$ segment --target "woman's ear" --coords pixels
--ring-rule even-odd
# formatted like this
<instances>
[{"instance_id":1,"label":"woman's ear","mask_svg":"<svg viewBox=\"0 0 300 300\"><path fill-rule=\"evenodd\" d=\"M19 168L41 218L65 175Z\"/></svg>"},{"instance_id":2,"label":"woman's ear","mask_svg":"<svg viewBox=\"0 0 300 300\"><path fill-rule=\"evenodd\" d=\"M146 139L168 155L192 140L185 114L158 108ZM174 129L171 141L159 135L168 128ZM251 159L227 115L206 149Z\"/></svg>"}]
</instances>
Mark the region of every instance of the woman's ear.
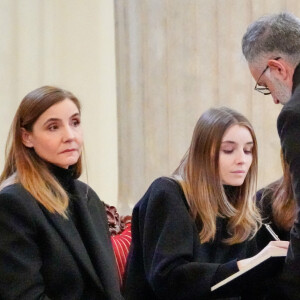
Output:
<instances>
[{"instance_id":1,"label":"woman's ear","mask_svg":"<svg viewBox=\"0 0 300 300\"><path fill-rule=\"evenodd\" d=\"M22 142L26 147L31 148L33 147L33 144L31 140L31 133L26 130L25 128L21 128Z\"/></svg>"}]
</instances>

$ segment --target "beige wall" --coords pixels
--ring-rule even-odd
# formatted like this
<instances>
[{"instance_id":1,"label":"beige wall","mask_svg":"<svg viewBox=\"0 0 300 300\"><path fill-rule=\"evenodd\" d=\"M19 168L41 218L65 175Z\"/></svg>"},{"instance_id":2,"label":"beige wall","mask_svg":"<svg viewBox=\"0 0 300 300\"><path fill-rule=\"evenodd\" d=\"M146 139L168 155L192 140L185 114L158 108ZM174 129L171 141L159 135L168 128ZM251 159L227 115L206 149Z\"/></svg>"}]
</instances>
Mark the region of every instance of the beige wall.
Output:
<instances>
[{"instance_id":1,"label":"beige wall","mask_svg":"<svg viewBox=\"0 0 300 300\"><path fill-rule=\"evenodd\" d=\"M45 84L57 85L73 91L80 99L83 105L83 122L85 134L89 183L105 202L118 205L121 212L129 212L155 177L171 174L188 146L195 123L202 112L212 106L228 105L244 113L254 125L259 143L259 186L263 186L280 176L279 143L276 131L276 120L280 107L273 104L271 99L254 92L254 85L241 54L240 43L242 36L250 22L263 14L287 9L300 16L300 4L297 0L116 0L1 0L0 5L0 25L1 31L0 52L0 166L2 170L4 159L4 146L9 126L18 104L28 91ZM115 39L117 50L115 63Z\"/></svg>"},{"instance_id":2,"label":"beige wall","mask_svg":"<svg viewBox=\"0 0 300 300\"><path fill-rule=\"evenodd\" d=\"M2 171L4 159L4 147L9 127L17 107L22 98L30 91L42 85L55 85L68 89L78 96L82 103L83 109L82 113L85 136L85 143L89 184L95 189L103 200L116 205L118 180L117 129L115 63L114 19L113 4L112 0L0 0L0 26L1 30L0 51L0 167Z\"/></svg>"},{"instance_id":3,"label":"beige wall","mask_svg":"<svg viewBox=\"0 0 300 300\"><path fill-rule=\"evenodd\" d=\"M300 16L300 5L298 0L159 0L148 1L131 0L119 0L115 2L116 20L116 34L119 123L119 147L120 159L119 164L120 200L124 209L129 211L140 198L154 179L159 176L168 175L176 168L189 145L194 126L198 118L207 108L215 106L229 106L245 114L253 124L257 135L259 147L259 173L258 186L262 187L281 176L280 153L279 139L276 130L276 119L281 107L273 104L270 96L266 97L254 91L254 84L241 53L241 39L249 24L263 14L288 10Z\"/></svg>"}]
</instances>

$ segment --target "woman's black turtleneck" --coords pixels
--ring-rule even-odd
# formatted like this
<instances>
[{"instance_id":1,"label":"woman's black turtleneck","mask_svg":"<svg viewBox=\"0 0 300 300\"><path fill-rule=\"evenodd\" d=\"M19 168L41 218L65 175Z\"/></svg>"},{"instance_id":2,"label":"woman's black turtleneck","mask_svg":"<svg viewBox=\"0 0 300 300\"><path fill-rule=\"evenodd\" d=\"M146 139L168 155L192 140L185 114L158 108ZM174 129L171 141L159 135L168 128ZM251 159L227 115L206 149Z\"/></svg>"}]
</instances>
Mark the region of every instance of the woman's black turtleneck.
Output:
<instances>
[{"instance_id":1,"label":"woman's black turtleneck","mask_svg":"<svg viewBox=\"0 0 300 300\"><path fill-rule=\"evenodd\" d=\"M58 166L51 164L50 163L49 168L50 172L52 173L67 193L74 193L74 180L75 178L74 173L74 169L72 166L67 169L66 168L62 168Z\"/></svg>"},{"instance_id":2,"label":"woman's black turtleneck","mask_svg":"<svg viewBox=\"0 0 300 300\"><path fill-rule=\"evenodd\" d=\"M49 168L50 172L54 175L57 180L66 192L69 198L69 204L67 210L67 215L69 219L73 222L81 237L83 241L84 240L84 236L82 228L83 224L81 224L80 219L80 209L78 206L78 199L76 191L74 182L75 178L74 169L72 166L67 169L59 167L55 165L51 164Z\"/></svg>"}]
</instances>

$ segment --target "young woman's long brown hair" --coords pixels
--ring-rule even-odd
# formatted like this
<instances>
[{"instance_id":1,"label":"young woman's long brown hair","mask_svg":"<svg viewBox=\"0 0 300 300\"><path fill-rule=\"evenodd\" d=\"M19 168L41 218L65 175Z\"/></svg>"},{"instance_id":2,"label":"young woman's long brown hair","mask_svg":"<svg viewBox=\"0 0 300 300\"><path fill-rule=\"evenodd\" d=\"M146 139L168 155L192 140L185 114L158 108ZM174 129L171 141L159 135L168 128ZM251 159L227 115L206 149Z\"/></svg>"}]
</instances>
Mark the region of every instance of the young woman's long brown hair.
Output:
<instances>
[{"instance_id":1,"label":"young woman's long brown hair","mask_svg":"<svg viewBox=\"0 0 300 300\"><path fill-rule=\"evenodd\" d=\"M232 245L232 244L239 243L255 235L261 223L260 215L253 200L253 196L256 190L257 172L257 143L253 128L250 123L244 116L237 112L225 107L207 110L200 118L195 127L190 147L179 166L173 174L173 177L178 180L182 187L190 207L191 213L194 218L200 217L202 228L199 235L202 243L208 242L214 239L216 232L216 223L217 217L228 218L227 230L230 237L223 242ZM226 130L234 125L238 125L246 127L251 134L253 141L253 147L252 151L253 161L244 182L241 186L234 187L232 196L229 200L226 195L221 181L219 169L219 155L222 138Z\"/></svg>"},{"instance_id":2,"label":"young woman's long brown hair","mask_svg":"<svg viewBox=\"0 0 300 300\"><path fill-rule=\"evenodd\" d=\"M0 190L6 186L16 182L21 183L24 188L33 195L35 199L51 212L56 212L66 217L65 211L68 205L68 196L64 190L52 174L50 173L46 162L41 159L35 152L33 148L25 147L22 141L22 136L21 132L23 128L31 132L34 124L41 114L45 112L51 106L68 98L74 102L80 113L80 104L77 98L70 92L59 88L48 86L44 86L32 91L26 95L20 104L13 121L8 138L6 146L6 159L4 169L0 177ZM74 167L74 174L77 179L80 176L82 169L81 155Z\"/></svg>"},{"instance_id":3,"label":"young woman's long brown hair","mask_svg":"<svg viewBox=\"0 0 300 300\"><path fill-rule=\"evenodd\" d=\"M281 159L282 163L283 175L280 179L270 184L264 191L262 196L263 198L271 194L272 204L271 203L273 219L275 223L278 227L287 231L290 230L295 220L296 214L296 201L295 203L292 187L291 178L288 165L285 161L281 151Z\"/></svg>"}]
</instances>

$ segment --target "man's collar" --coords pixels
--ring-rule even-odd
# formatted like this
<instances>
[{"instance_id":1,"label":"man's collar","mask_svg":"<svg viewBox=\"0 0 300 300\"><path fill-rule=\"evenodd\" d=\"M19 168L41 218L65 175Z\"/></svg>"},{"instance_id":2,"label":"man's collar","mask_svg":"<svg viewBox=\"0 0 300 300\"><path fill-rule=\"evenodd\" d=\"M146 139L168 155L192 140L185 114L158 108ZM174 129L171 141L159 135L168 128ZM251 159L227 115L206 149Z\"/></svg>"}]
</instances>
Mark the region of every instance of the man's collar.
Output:
<instances>
[{"instance_id":1,"label":"man's collar","mask_svg":"<svg viewBox=\"0 0 300 300\"><path fill-rule=\"evenodd\" d=\"M299 63L296 68L294 72L293 79L293 84L292 93L293 93L297 86L300 85L300 63Z\"/></svg>"}]
</instances>

